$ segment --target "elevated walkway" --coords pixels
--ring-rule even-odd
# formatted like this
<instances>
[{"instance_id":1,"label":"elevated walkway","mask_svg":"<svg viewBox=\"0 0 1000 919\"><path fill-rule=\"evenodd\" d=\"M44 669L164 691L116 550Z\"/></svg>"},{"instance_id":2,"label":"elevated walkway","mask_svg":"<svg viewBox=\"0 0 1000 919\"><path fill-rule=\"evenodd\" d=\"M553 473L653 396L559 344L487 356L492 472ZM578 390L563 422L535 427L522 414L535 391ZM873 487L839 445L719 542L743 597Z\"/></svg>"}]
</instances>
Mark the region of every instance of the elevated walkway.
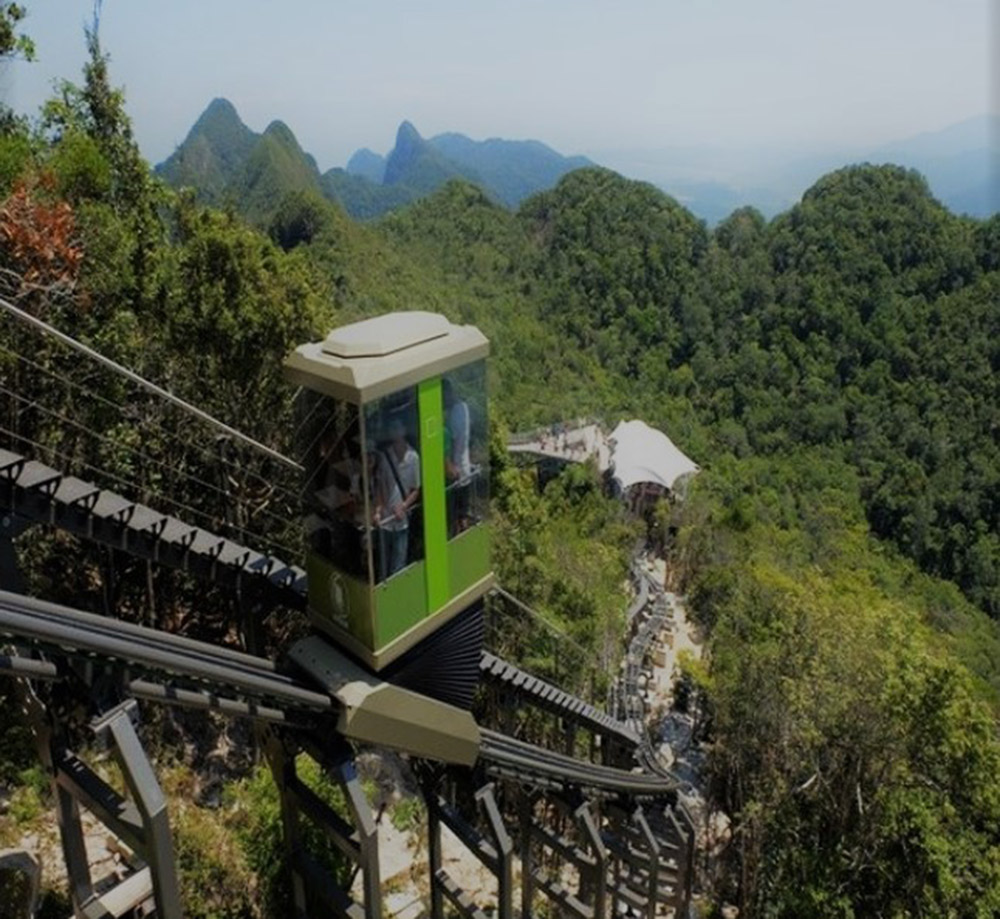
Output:
<instances>
[{"instance_id":1,"label":"elevated walkway","mask_svg":"<svg viewBox=\"0 0 1000 919\"><path fill-rule=\"evenodd\" d=\"M637 486L642 490L652 486L653 490L678 491L687 477L698 472L700 467L689 458L662 432L639 420L621 421L610 434L606 434L601 425L590 421L560 423L528 432L512 435L507 442L510 454L528 456L538 460L564 464L594 461L600 473L611 475L622 494Z\"/></svg>"},{"instance_id":2,"label":"elevated walkway","mask_svg":"<svg viewBox=\"0 0 1000 919\"><path fill-rule=\"evenodd\" d=\"M602 474L611 468L612 450L607 438L598 424L594 423L560 424L518 435L513 435L508 443L508 452L515 454L522 454L569 463L581 463L593 458Z\"/></svg>"}]
</instances>

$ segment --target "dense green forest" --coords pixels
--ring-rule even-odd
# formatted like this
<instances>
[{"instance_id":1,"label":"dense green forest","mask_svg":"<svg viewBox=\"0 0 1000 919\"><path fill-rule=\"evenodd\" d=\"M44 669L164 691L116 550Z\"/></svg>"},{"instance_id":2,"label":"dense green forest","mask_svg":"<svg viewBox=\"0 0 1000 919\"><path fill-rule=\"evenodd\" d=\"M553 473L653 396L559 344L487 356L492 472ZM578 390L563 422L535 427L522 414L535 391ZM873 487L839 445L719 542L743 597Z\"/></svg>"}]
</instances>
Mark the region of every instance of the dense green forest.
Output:
<instances>
[{"instance_id":1,"label":"dense green forest","mask_svg":"<svg viewBox=\"0 0 1000 919\"><path fill-rule=\"evenodd\" d=\"M294 423L279 366L289 348L342 322L394 309L429 308L481 326L493 341L490 381L494 406L496 561L502 579L568 631L605 668L614 666L628 551L637 534L587 470L572 471L538 493L529 477L506 462L499 432L577 416L638 416L663 429L704 468L686 504L661 512L672 564L709 636L709 657L689 674L703 696L711 798L734 819L711 897L739 903L746 916L988 916L1000 913L1000 635L1000 215L983 222L955 216L933 199L920 175L894 167L850 166L820 179L793 209L769 222L752 210L738 210L711 232L668 195L605 170L581 169L511 212L462 179L373 224L357 224L311 185L245 203L263 231L159 183L141 157L95 34L82 83L64 83L35 120L6 119L0 146L0 261L4 296L280 450L289 450ZM215 481L211 457L176 459L177 441L196 438L181 422L84 403L17 361L27 347L40 368L60 367L59 358L4 320L0 369L5 390L32 399L48 387L63 415L101 433L99 440L21 411L18 432L59 456L142 483L150 504L160 495L295 551L294 511L276 499L241 490L236 523L198 480ZM224 599L198 596L200 622L191 622L192 586L136 568L121 605L141 617L155 596L158 623L228 637ZM32 585L56 599L98 602L84 547L76 575L54 561L47 538L31 539ZM186 889L204 888L215 846L194 818L181 817L177 833L188 853ZM213 881L245 892L191 915L253 915L245 874L220 865ZM15 743L0 770L5 784L21 782L31 756ZM107 382L99 395L116 404L126 395ZM274 144L287 150L288 138L275 126Z\"/></svg>"}]
</instances>

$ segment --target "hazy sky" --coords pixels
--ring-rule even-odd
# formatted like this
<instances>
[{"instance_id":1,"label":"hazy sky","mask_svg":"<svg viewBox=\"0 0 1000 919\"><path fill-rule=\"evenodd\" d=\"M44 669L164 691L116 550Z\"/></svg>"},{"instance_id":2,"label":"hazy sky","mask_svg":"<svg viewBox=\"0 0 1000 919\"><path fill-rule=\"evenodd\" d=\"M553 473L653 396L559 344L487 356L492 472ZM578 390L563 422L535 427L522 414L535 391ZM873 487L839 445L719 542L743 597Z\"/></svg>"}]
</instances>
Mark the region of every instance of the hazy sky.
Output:
<instances>
[{"instance_id":1,"label":"hazy sky","mask_svg":"<svg viewBox=\"0 0 1000 919\"><path fill-rule=\"evenodd\" d=\"M105 0L100 32L115 84L124 85L139 144L152 163L166 158L213 96L230 98L249 127L261 132L271 119L284 119L323 169L342 164L361 145L387 153L401 120L410 119L425 137L451 129L479 138L539 138L565 153L605 154L615 150L653 150L678 145L868 146L932 130L997 108L995 63L1000 0L636 0L509 0L499 3L453 0L356 0L290 0L280 3L257 0ZM85 54L83 28L92 8L91 0L23 0L30 14L22 25L37 44L38 62L9 64L0 82L17 109L30 112L48 95L54 78L78 79Z\"/></svg>"}]
</instances>

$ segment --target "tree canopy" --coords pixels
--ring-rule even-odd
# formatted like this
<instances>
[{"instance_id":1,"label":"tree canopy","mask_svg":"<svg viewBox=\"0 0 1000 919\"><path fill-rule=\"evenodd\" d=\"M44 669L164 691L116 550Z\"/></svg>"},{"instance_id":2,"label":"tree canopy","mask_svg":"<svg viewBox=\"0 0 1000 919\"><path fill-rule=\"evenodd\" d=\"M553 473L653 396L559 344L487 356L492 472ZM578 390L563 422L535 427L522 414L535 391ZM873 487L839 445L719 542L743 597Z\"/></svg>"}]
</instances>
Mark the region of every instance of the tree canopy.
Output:
<instances>
[{"instance_id":1,"label":"tree canopy","mask_svg":"<svg viewBox=\"0 0 1000 919\"><path fill-rule=\"evenodd\" d=\"M995 737L1000 675L1000 216L981 221L955 216L934 200L921 176L894 166L854 165L824 176L793 209L769 222L752 209L737 210L711 232L667 194L602 169L582 169L511 212L460 178L378 222L358 225L322 196L317 171L282 124L272 125L238 169L218 174L251 190L253 223L160 184L138 153L125 106L93 29L81 86L64 82L36 121L10 122L0 136L0 268L4 295L278 450L288 451L295 424L280 367L286 351L342 322L399 309L429 309L481 326L493 342L490 382L497 432L582 416L640 416L665 431L704 468L686 507L667 522L679 532L671 561L709 635L709 664L691 671L705 695L713 799L733 817L733 841L718 896L732 895L749 916L991 915L1000 910L1000 755ZM294 483L258 458L228 459L231 448L154 404L136 402L122 384L64 366L55 349L4 326L0 379L13 446L141 490L136 497L294 557L300 545ZM532 479L506 462L502 440L493 443L496 562L501 574L605 669L612 666L628 552L637 535L588 468L571 471L538 492ZM225 642L234 628L230 604L161 574L135 570L120 578L124 609ZM41 536L31 546L33 583L77 604L103 603L86 548L49 553ZM31 52L16 34L22 8L0 6L0 54ZM249 152L249 138L235 130L229 146Z\"/></svg>"}]
</instances>

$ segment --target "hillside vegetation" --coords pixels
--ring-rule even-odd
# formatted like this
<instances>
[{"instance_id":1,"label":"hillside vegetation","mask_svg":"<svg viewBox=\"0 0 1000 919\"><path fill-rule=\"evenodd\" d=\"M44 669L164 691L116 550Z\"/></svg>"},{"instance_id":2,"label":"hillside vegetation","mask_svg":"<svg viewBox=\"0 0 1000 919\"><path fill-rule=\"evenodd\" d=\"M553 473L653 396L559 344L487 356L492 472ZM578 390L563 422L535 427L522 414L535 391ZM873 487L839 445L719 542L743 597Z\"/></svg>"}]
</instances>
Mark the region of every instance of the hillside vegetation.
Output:
<instances>
[{"instance_id":1,"label":"hillside vegetation","mask_svg":"<svg viewBox=\"0 0 1000 919\"><path fill-rule=\"evenodd\" d=\"M995 729L1000 676L1000 221L957 218L933 199L920 175L894 167L855 166L823 177L791 211L767 222L753 210L737 211L711 232L668 195L605 170L582 168L512 212L461 178L374 224L358 224L320 193L318 172L279 124L253 143L239 129L207 153L217 195L244 181L261 193L251 215L262 231L158 182L138 155L120 93L113 90L95 37L82 86L64 85L36 123L12 125L0 139L0 262L8 298L286 453L294 426L279 363L291 347L345 321L396 309L427 308L482 327L494 343L490 380L498 431L583 415L638 415L664 430L704 468L687 504L658 520L677 532L671 561L710 637L708 664L690 672L703 693L713 799L734 821L713 897L738 901L745 916L990 916L1000 911L1000 753ZM494 444L498 572L609 667L615 659L616 594L634 532L584 469L565 475L540 495ZM96 441L30 411L18 414L19 428L44 448L123 476L231 524L219 497L176 473L175 442L195 435L171 420L116 415L62 393L61 414L105 435ZM232 635L229 602L138 567L122 574L121 609L221 641ZM30 543L31 584L54 598L101 605L94 560L82 547L53 553L42 538ZM62 366L8 323L3 330L3 387L27 398L54 395L11 354L31 345L41 367ZM273 498L279 521L255 517L253 496L240 496L240 526L295 549L297 510ZM211 456L185 466L204 481L218 481ZM138 443L167 470L136 460L128 445ZM295 182L267 178L286 156Z\"/></svg>"},{"instance_id":2,"label":"hillside vegetation","mask_svg":"<svg viewBox=\"0 0 1000 919\"><path fill-rule=\"evenodd\" d=\"M345 168L333 168L320 175L314 159L303 151L288 126L274 121L261 136L247 128L228 99L214 99L190 129L185 141L154 171L174 189L191 188L203 203L232 205L251 221L260 225L287 192L311 189L340 205L350 216L363 220L381 216L432 193L451 179L460 178L477 184L492 198L512 208L537 191L550 188L566 173L591 163L584 157L565 157L538 141L511 141L496 139L478 142L453 132L425 140L407 120L398 127L394 148L384 158L364 148L353 155Z\"/></svg>"}]
</instances>

